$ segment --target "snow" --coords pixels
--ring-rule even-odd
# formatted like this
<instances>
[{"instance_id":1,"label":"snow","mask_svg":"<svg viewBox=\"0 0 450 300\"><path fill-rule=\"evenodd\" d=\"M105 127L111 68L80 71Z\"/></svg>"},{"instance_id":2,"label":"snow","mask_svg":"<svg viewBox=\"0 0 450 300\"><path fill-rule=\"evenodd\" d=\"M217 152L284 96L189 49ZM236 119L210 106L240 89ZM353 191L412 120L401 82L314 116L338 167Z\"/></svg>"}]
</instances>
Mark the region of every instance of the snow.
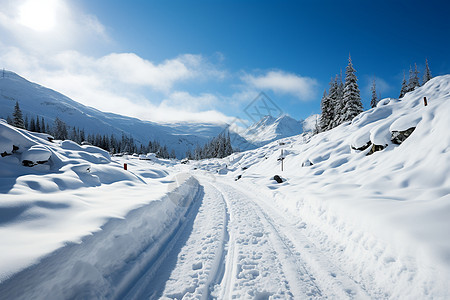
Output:
<instances>
[{"instance_id":1,"label":"snow","mask_svg":"<svg viewBox=\"0 0 450 300\"><path fill-rule=\"evenodd\" d=\"M239 173L242 177L236 184L254 192L261 199L271 199L270 205L306 223L308 237L317 240L316 245L340 263L340 267L353 275L356 280L366 285L368 292L376 297L410 298L423 297L447 298L449 294L448 283L450 279L450 204L450 137L448 133L450 105L450 75L433 78L425 85L408 94L400 101L389 99L387 103L365 112L353 120L334 129L314 136L306 144L304 135L291 138L286 147L274 142L251 152L235 154L230 157L230 169L235 169L228 175L234 177ZM282 175L288 180L280 186L275 184L268 178L281 172L278 157L282 148L290 151L284 162L285 170ZM416 126L414 133L401 145L394 145L390 140L392 131L405 129ZM360 153L352 151L350 146L357 148L368 142L389 147L371 156L365 156L368 150ZM428 97L428 106L423 106L423 95ZM245 171L240 166L247 166Z\"/></svg>"},{"instance_id":2,"label":"snow","mask_svg":"<svg viewBox=\"0 0 450 300\"><path fill-rule=\"evenodd\" d=\"M390 99L332 130L315 135L309 132L275 141L253 150L234 154L226 158L195 161L183 164L176 160L143 160L133 156L113 157L101 149L68 141L49 141L47 137L14 128L0 121L0 143L9 155L0 158L0 293L4 298L25 299L71 298L177 299L290 298L343 299L347 298L446 299L450 296L450 142L448 114L450 110L450 75L435 78L398 100ZM21 157L31 149L46 149L51 153L47 162L30 167L21 166ZM414 132L398 146L390 140L393 131L405 130L415 126ZM368 142L388 147L369 155L369 149L356 150ZM284 172L280 167L281 149L284 157ZM277 174L284 180L279 184L272 179ZM428 98L428 106L423 105L423 96ZM19 145L19 150L12 152L12 145Z\"/></svg>"},{"instance_id":3,"label":"snow","mask_svg":"<svg viewBox=\"0 0 450 300\"><path fill-rule=\"evenodd\" d=\"M302 133L303 127L303 122L295 120L287 115L283 115L277 118L267 115L257 122L245 130L242 135L247 141L248 143L259 146L264 145L275 140L291 136L297 135ZM305 124L308 126L310 124Z\"/></svg>"},{"instance_id":4,"label":"snow","mask_svg":"<svg viewBox=\"0 0 450 300\"><path fill-rule=\"evenodd\" d=\"M187 149L193 150L197 144L202 145L226 129L227 124L202 123L188 123L184 122L174 123L157 123L100 111L83 105L55 91L29 81L10 71L5 71L5 76L0 78L0 118L5 118L13 112L14 104L18 101L24 116L29 118L44 117L46 123L51 125L57 117L70 126L75 126L85 130L86 134L114 134L119 140L123 134L132 136L136 142L145 145L151 140L156 140L167 146L169 150L174 150L179 158L183 158Z\"/></svg>"},{"instance_id":5,"label":"snow","mask_svg":"<svg viewBox=\"0 0 450 300\"><path fill-rule=\"evenodd\" d=\"M5 71L5 76L0 78L0 119L12 114L14 105L18 101L24 117L35 118L36 116L43 117L48 124L52 124L57 117L70 126L75 126L85 130L86 134L99 134L114 135L119 139L123 134L132 136L136 143L146 145L150 141L157 141L162 145L166 145L170 151L175 150L177 158L184 158L187 150L193 151L197 145L203 145L227 129L229 124L211 123L190 123L186 122L172 123L157 123L115 114L102 112L93 108L85 106L55 91L29 81L10 71ZM272 124L263 125L265 129L257 128L250 129L246 137L241 137L238 132L230 131L233 147L240 147L244 144L246 149L253 149L276 139L301 133L302 123L287 116L281 116Z\"/></svg>"},{"instance_id":6,"label":"snow","mask_svg":"<svg viewBox=\"0 0 450 300\"><path fill-rule=\"evenodd\" d=\"M52 154L50 150L46 147L42 145L34 145L27 150L22 153L21 159L22 161L41 162L45 162L49 160Z\"/></svg>"},{"instance_id":7,"label":"snow","mask_svg":"<svg viewBox=\"0 0 450 300\"><path fill-rule=\"evenodd\" d=\"M0 140L4 146L12 139L14 144L20 146L18 151L0 159L1 192L0 207L0 234L2 241L0 248L2 255L0 262L0 294L8 298L30 298L41 297L66 298L78 291L77 285L98 284L100 288L111 289L103 278L126 267L126 255L131 260L137 249L144 247L148 241L170 233L182 217L196 193L197 183L191 175L177 175L176 185L168 185L171 176L164 165L156 165L151 162L124 158L113 161L104 150L91 146L80 146L70 141L59 141L51 142L36 135L0 122ZM21 159L49 162L31 167L22 166ZM44 277L53 278L46 286L42 286L40 280ZM125 161L129 164L129 171L124 171L122 166ZM16 274L27 274L25 280L20 275L12 277ZM140 225L146 230L138 230ZM40 286L38 295L35 289ZM117 245L123 245L120 251ZM100 270L95 268L101 264Z\"/></svg>"}]
</instances>

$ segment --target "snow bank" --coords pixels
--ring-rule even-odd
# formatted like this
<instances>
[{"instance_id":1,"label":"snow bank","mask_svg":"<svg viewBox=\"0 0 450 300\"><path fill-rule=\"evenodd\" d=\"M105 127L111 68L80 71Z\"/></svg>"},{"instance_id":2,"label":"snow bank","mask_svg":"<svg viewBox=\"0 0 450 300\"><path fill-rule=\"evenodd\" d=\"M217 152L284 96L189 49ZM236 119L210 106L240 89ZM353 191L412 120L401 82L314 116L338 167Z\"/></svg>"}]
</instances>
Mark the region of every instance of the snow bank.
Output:
<instances>
[{"instance_id":1,"label":"snow bank","mask_svg":"<svg viewBox=\"0 0 450 300\"><path fill-rule=\"evenodd\" d=\"M293 138L285 145L275 142L255 150L236 154L228 158L230 179L242 176L236 183L263 195L259 199L273 198L272 205L291 217L306 224L305 231L317 247L334 258L347 273L367 287L369 294L376 298L449 298L450 266L450 121L450 75L435 77L425 85L408 94L400 100L392 99L382 100L378 106L363 113L353 120L334 129L314 136L302 135ZM278 159L281 149L289 149L289 154L284 161L285 170L282 174L287 180L283 185L275 185L269 178L281 170ZM416 129L399 145L391 142L393 131L402 131L412 127ZM209 160L197 168L209 170L220 169L220 163ZM374 154L367 156L369 149L354 151L367 145L381 145ZM423 105L423 96L428 98L428 106Z\"/></svg>"},{"instance_id":2,"label":"snow bank","mask_svg":"<svg viewBox=\"0 0 450 300\"><path fill-rule=\"evenodd\" d=\"M10 126L4 122L0 122L0 143L7 151L7 155L0 158L0 288L0 296L8 299L89 298L108 297L126 292L128 286L133 284L133 277L153 259L159 256L169 237L183 221L186 213L191 207L198 189L197 181L189 175L180 175L168 181L170 163L164 165L136 159L118 158L112 161L107 151L88 145L81 146L71 141L50 141L47 135L36 134ZM40 163L29 167L21 165L23 160ZM122 167L125 162L129 167L127 171Z\"/></svg>"},{"instance_id":3,"label":"snow bank","mask_svg":"<svg viewBox=\"0 0 450 300\"><path fill-rule=\"evenodd\" d=\"M71 242L42 259L36 264L28 268L6 280L0 285L0 295L9 299L61 299L84 298L122 298L136 282L137 277L149 267L160 256L164 255L168 241L185 217L186 213L194 200L199 186L197 180L187 174L180 174L174 180L177 184L163 196L139 207L129 212L124 216L118 216L109 220L89 236L84 236L76 243ZM128 194L130 198L138 197L142 198L149 190L137 189L129 190ZM67 205L60 201L58 205L61 210ZM114 202L120 200L113 197L109 201ZM96 212L87 211L88 214ZM51 232L46 232L49 237ZM117 192L113 190L108 192Z\"/></svg>"}]
</instances>

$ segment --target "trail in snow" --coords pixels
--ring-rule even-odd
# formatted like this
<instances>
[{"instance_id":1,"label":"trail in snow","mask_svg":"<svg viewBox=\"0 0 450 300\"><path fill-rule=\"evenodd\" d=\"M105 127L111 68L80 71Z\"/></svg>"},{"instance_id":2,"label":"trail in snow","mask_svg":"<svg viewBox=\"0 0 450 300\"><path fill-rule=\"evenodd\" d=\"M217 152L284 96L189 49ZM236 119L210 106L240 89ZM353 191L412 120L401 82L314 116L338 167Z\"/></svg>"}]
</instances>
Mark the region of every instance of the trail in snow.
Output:
<instances>
[{"instance_id":1,"label":"trail in snow","mask_svg":"<svg viewBox=\"0 0 450 300\"><path fill-rule=\"evenodd\" d=\"M287 222L255 195L222 182L197 176L203 188L202 199L197 199L198 211L192 215L188 225L173 243L178 244L160 265L160 269L164 269L171 274L158 277L157 272L148 279L148 274L143 274L139 284L135 285L128 297L133 298L197 299L234 299L238 298L249 299L264 299L270 297L274 299L339 298L368 298L365 290L321 255L301 233L302 227L279 225L277 221ZM270 217L273 213L277 215L276 220ZM316 259L310 258L317 255Z\"/></svg>"},{"instance_id":2,"label":"trail in snow","mask_svg":"<svg viewBox=\"0 0 450 300\"><path fill-rule=\"evenodd\" d=\"M317 299L326 298L356 298L361 299L368 298L366 290L341 271L313 246L302 233L302 226L298 227L293 224L285 226L288 221L280 216L276 211L269 206L264 204L264 200L259 197L257 192L241 189L223 182L217 181L214 186L219 189L228 201L232 218L230 224L230 236L237 235L230 242L230 247L234 247L234 257L230 254L227 259L231 268L223 282L216 290L222 291L218 298L222 299L242 297L247 298L254 298L271 296L275 298L293 298L298 299L313 298ZM248 265L250 265L251 274L258 275L251 277L245 272ZM270 216L277 216L276 220Z\"/></svg>"},{"instance_id":3,"label":"trail in snow","mask_svg":"<svg viewBox=\"0 0 450 300\"><path fill-rule=\"evenodd\" d=\"M205 193L196 218L193 222L193 229L188 239L178 255L177 264L166 283L163 295L165 297L179 299L183 297L188 298L197 298L208 299L211 287L221 280L224 268L223 263L225 252L225 247L229 238L227 228L229 218L226 206L221 194L209 184L204 184L203 186Z\"/></svg>"}]
</instances>

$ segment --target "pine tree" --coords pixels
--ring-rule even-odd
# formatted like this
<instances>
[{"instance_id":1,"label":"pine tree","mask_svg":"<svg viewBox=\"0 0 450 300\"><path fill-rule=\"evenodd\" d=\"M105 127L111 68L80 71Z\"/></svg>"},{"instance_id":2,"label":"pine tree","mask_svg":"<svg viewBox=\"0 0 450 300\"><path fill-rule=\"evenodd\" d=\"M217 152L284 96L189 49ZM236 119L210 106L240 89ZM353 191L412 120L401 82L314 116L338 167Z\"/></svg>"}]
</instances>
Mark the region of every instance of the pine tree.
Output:
<instances>
[{"instance_id":1,"label":"pine tree","mask_svg":"<svg viewBox=\"0 0 450 300\"><path fill-rule=\"evenodd\" d=\"M349 55L349 62L346 68L346 76L345 80L343 101L344 105L343 111L341 113L341 123L351 120L358 115L363 111L363 109L360 97L360 93L359 88L357 82L357 78L355 74L356 70L353 67L351 58Z\"/></svg>"},{"instance_id":2,"label":"pine tree","mask_svg":"<svg viewBox=\"0 0 450 300\"><path fill-rule=\"evenodd\" d=\"M78 142L78 135L75 127L76 126L72 127L72 129L70 133L70 137L69 135L70 140L75 141L73 142Z\"/></svg>"},{"instance_id":3,"label":"pine tree","mask_svg":"<svg viewBox=\"0 0 450 300\"><path fill-rule=\"evenodd\" d=\"M64 140L68 138L68 136L67 127L65 123L57 117L56 116L54 127L54 137L55 139Z\"/></svg>"},{"instance_id":4,"label":"pine tree","mask_svg":"<svg viewBox=\"0 0 450 300\"><path fill-rule=\"evenodd\" d=\"M372 92L371 105L372 108L376 107L377 103L378 103L378 99L376 91L376 83L374 78L373 83L371 89Z\"/></svg>"},{"instance_id":5,"label":"pine tree","mask_svg":"<svg viewBox=\"0 0 450 300\"><path fill-rule=\"evenodd\" d=\"M326 90L324 90L324 93L321 102L321 107L320 126L320 130L323 131L329 130L328 129L331 123L333 116L333 112L334 108L331 105L331 99L327 94Z\"/></svg>"},{"instance_id":6,"label":"pine tree","mask_svg":"<svg viewBox=\"0 0 450 300\"><path fill-rule=\"evenodd\" d=\"M336 77L330 81L329 86L329 91L328 95L330 106L330 121L328 126L325 130L329 130L337 126L336 124L338 124L337 117L339 114L339 108L341 104L339 103L338 92L338 86L337 77Z\"/></svg>"},{"instance_id":7,"label":"pine tree","mask_svg":"<svg viewBox=\"0 0 450 300\"><path fill-rule=\"evenodd\" d=\"M29 125L29 131L36 132L36 129L34 117L33 119L32 117Z\"/></svg>"},{"instance_id":8,"label":"pine tree","mask_svg":"<svg viewBox=\"0 0 450 300\"><path fill-rule=\"evenodd\" d=\"M80 140L81 142L85 141L85 132L83 128L80 132Z\"/></svg>"},{"instance_id":9,"label":"pine tree","mask_svg":"<svg viewBox=\"0 0 450 300\"><path fill-rule=\"evenodd\" d=\"M190 160L194 159L193 158L193 157L192 153L190 149L189 148L186 152L185 157Z\"/></svg>"},{"instance_id":10,"label":"pine tree","mask_svg":"<svg viewBox=\"0 0 450 300\"><path fill-rule=\"evenodd\" d=\"M344 97L344 85L342 81L342 70L340 74L340 76L336 75L335 79L336 91L336 96L333 96L333 101L332 105L334 109L333 118L330 125L331 125L329 129L336 127L342 123L341 120L341 115L344 108L343 95Z\"/></svg>"},{"instance_id":11,"label":"pine tree","mask_svg":"<svg viewBox=\"0 0 450 300\"><path fill-rule=\"evenodd\" d=\"M39 118L40 117L36 116L36 124L35 122L36 130L34 131L38 132L42 132L40 123Z\"/></svg>"},{"instance_id":12,"label":"pine tree","mask_svg":"<svg viewBox=\"0 0 450 300\"><path fill-rule=\"evenodd\" d=\"M28 115L25 117L24 124L25 129L29 130L29 122Z\"/></svg>"},{"instance_id":13,"label":"pine tree","mask_svg":"<svg viewBox=\"0 0 450 300\"><path fill-rule=\"evenodd\" d=\"M401 89L399 97L400 98L404 97L405 95L408 91L408 85L406 81L405 74L404 72L403 77L403 79L401 87Z\"/></svg>"},{"instance_id":14,"label":"pine tree","mask_svg":"<svg viewBox=\"0 0 450 300\"><path fill-rule=\"evenodd\" d=\"M424 73L423 82L422 84L424 84L430 80L431 79L432 79L431 71L430 71L427 59L426 60L426 65Z\"/></svg>"},{"instance_id":15,"label":"pine tree","mask_svg":"<svg viewBox=\"0 0 450 300\"><path fill-rule=\"evenodd\" d=\"M417 69L417 65L415 63L415 68L414 72L410 66L409 76L408 91L409 92L414 91L416 87L420 86L419 79L418 75L419 73Z\"/></svg>"},{"instance_id":16,"label":"pine tree","mask_svg":"<svg viewBox=\"0 0 450 300\"><path fill-rule=\"evenodd\" d=\"M23 117L22 112L20 109L18 101L16 101L13 114L13 125L16 127L20 128L25 129Z\"/></svg>"},{"instance_id":17,"label":"pine tree","mask_svg":"<svg viewBox=\"0 0 450 300\"><path fill-rule=\"evenodd\" d=\"M227 136L226 141L226 145L225 156L228 156L232 154L233 153L233 149L231 144L231 140L229 130Z\"/></svg>"},{"instance_id":18,"label":"pine tree","mask_svg":"<svg viewBox=\"0 0 450 300\"><path fill-rule=\"evenodd\" d=\"M13 120L12 120L10 115L8 115L6 119L7 123L7 124L12 125L13 125Z\"/></svg>"},{"instance_id":19,"label":"pine tree","mask_svg":"<svg viewBox=\"0 0 450 300\"><path fill-rule=\"evenodd\" d=\"M42 117L41 120L41 131L42 133L46 133L47 132L46 129L46 125L44 119L44 117Z\"/></svg>"},{"instance_id":20,"label":"pine tree","mask_svg":"<svg viewBox=\"0 0 450 300\"><path fill-rule=\"evenodd\" d=\"M417 64L415 62L414 78L414 86L415 84L414 88L419 87L420 87L419 76L419 72L417 68Z\"/></svg>"}]
</instances>

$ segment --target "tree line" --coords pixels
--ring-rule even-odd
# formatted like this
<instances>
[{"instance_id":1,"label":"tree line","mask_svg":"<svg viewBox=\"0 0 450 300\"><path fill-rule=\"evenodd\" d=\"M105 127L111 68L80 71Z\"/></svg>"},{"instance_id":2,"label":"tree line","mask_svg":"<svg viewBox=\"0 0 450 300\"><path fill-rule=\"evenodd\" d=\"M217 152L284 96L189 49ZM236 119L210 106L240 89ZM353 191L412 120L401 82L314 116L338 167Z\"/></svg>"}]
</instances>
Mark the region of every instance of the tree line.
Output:
<instances>
[{"instance_id":1,"label":"tree line","mask_svg":"<svg viewBox=\"0 0 450 300\"><path fill-rule=\"evenodd\" d=\"M328 93L325 89L321 102L321 115L319 121L317 132L326 131L331 129L347 121L351 121L355 117L363 111L359 88L357 82L356 71L353 66L350 55L345 73L345 82L342 81L342 74L337 75L330 80ZM410 66L409 76L409 80L406 81L405 73L403 79L399 98L402 98L405 94L426 83L432 78L431 72L427 60L426 61L422 84L420 84L419 78L419 74L416 63L414 70ZM376 90L376 83L374 79L371 88L372 95L370 105L372 108L376 107L379 100Z\"/></svg>"},{"instance_id":2,"label":"tree line","mask_svg":"<svg viewBox=\"0 0 450 300\"><path fill-rule=\"evenodd\" d=\"M193 159L197 160L211 158L223 158L230 155L234 152L231 144L230 133L228 132L222 132L216 137L212 139L202 147L198 145L197 146L192 153L190 149L186 153L186 157L189 159Z\"/></svg>"},{"instance_id":3,"label":"tree line","mask_svg":"<svg viewBox=\"0 0 450 300\"><path fill-rule=\"evenodd\" d=\"M38 116L29 118L27 115L24 119L18 101L16 102L12 116L8 115L6 119L7 123L16 127L34 132L50 134L54 139L61 140L69 139L79 144L90 144L101 148L113 154L124 153L137 153L141 154L148 153L154 153L161 158L175 158L175 151L168 149L167 145L162 145L157 141L149 141L147 146L141 145L138 147L132 136L123 134L120 139L114 135L86 133L85 130L74 126L69 126L63 121L57 117L52 124L43 117Z\"/></svg>"},{"instance_id":4,"label":"tree line","mask_svg":"<svg viewBox=\"0 0 450 300\"><path fill-rule=\"evenodd\" d=\"M414 72L413 70L411 66L410 65L409 76L408 81L406 81L405 71L403 77L399 98L402 98L407 92L411 92L412 91L417 87L419 87L423 85L427 82L432 78L431 72L428 64L428 60L426 59L425 69L424 72L423 77L422 84L420 84L419 77L419 72L417 68L417 64L415 62L414 67Z\"/></svg>"}]
</instances>

